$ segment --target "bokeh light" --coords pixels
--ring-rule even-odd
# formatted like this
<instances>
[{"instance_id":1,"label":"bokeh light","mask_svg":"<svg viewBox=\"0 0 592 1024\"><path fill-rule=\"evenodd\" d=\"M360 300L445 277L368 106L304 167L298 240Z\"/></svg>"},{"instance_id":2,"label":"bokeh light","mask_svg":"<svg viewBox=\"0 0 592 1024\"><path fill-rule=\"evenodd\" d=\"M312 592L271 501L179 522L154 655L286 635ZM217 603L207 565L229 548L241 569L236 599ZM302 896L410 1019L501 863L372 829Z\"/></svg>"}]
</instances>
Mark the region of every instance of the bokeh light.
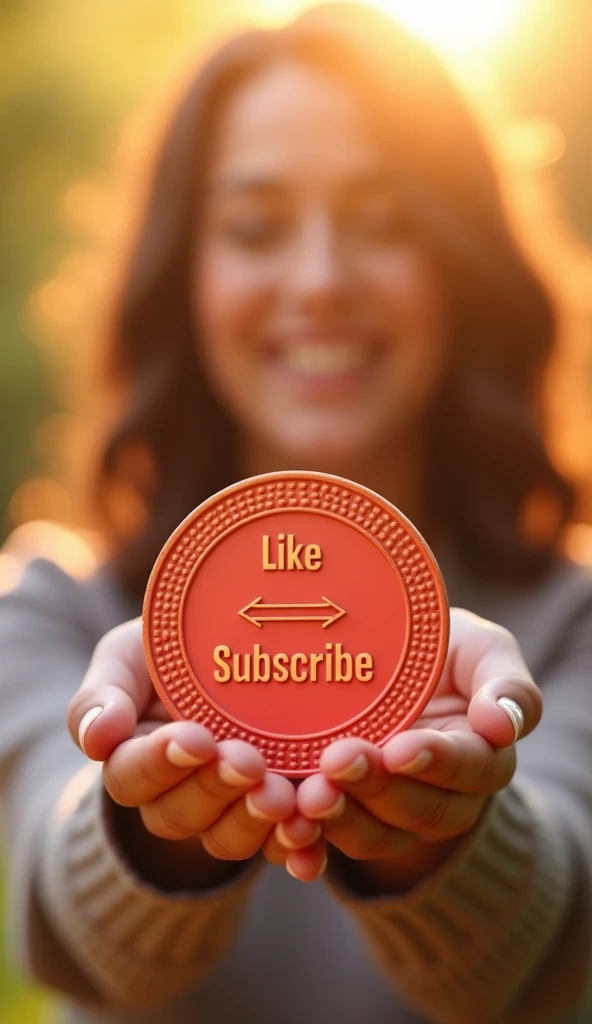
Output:
<instances>
[{"instance_id":1,"label":"bokeh light","mask_svg":"<svg viewBox=\"0 0 592 1024\"><path fill-rule=\"evenodd\" d=\"M576 523L570 529L566 538L565 551L568 556L581 564L592 566L592 525L585 523Z\"/></svg>"},{"instance_id":2,"label":"bokeh light","mask_svg":"<svg viewBox=\"0 0 592 1024\"><path fill-rule=\"evenodd\" d=\"M69 523L72 519L72 500L68 489L58 481L45 477L38 477L25 482L19 486L14 493L9 506L9 517L14 524L19 525L41 516L50 520Z\"/></svg>"},{"instance_id":3,"label":"bokeh light","mask_svg":"<svg viewBox=\"0 0 592 1024\"><path fill-rule=\"evenodd\" d=\"M559 126L549 118L539 117L518 120L507 127L501 140L501 145L506 157L513 162L531 169L541 169L549 166L561 159L565 151L566 143L565 135Z\"/></svg>"},{"instance_id":4,"label":"bokeh light","mask_svg":"<svg viewBox=\"0 0 592 1024\"><path fill-rule=\"evenodd\" d=\"M0 553L0 595L7 592L17 585L28 563L35 558L49 558L65 572L77 579L86 579L95 570L103 552L100 539L92 530L70 529L59 523L41 519L36 519L25 523L13 530Z\"/></svg>"}]
</instances>

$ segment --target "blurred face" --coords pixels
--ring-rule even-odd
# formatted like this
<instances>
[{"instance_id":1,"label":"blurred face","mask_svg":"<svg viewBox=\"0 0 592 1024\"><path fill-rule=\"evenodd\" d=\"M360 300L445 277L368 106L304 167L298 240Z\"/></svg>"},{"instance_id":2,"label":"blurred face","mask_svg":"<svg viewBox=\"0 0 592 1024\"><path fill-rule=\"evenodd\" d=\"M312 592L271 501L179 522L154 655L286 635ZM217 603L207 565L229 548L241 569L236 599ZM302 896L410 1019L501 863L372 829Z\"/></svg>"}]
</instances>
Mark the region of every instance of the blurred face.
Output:
<instances>
[{"instance_id":1,"label":"blurred face","mask_svg":"<svg viewBox=\"0 0 592 1024\"><path fill-rule=\"evenodd\" d=\"M407 217L393 183L392 160L371 132L358 98L334 79L298 64L285 62L249 81L229 100L218 129L208 171L204 219L197 244L193 283L193 307L201 358L210 383L246 437L278 455L286 465L339 469L346 462L368 457L416 431L441 378L445 352L442 302L434 271L407 226Z\"/></svg>"}]
</instances>

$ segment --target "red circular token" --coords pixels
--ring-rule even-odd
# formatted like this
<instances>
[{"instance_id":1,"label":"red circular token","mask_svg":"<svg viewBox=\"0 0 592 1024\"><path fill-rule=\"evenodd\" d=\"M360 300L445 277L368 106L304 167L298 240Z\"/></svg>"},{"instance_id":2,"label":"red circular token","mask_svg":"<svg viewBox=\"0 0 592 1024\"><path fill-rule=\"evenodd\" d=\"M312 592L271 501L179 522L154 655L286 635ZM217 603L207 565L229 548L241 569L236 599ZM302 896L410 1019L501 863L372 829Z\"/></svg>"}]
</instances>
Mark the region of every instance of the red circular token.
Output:
<instances>
[{"instance_id":1,"label":"red circular token","mask_svg":"<svg viewBox=\"0 0 592 1024\"><path fill-rule=\"evenodd\" d=\"M173 533L156 561L146 591L143 613L145 647L150 673L159 696L174 718L203 722L218 740L238 737L257 746L272 771L296 778L316 772L321 750L336 739L355 734L379 745L414 722L427 704L439 681L448 648L449 614L444 584L434 556L414 526L393 505L363 486L335 476L297 471L275 473L244 480L214 495L192 512Z\"/></svg>"}]
</instances>

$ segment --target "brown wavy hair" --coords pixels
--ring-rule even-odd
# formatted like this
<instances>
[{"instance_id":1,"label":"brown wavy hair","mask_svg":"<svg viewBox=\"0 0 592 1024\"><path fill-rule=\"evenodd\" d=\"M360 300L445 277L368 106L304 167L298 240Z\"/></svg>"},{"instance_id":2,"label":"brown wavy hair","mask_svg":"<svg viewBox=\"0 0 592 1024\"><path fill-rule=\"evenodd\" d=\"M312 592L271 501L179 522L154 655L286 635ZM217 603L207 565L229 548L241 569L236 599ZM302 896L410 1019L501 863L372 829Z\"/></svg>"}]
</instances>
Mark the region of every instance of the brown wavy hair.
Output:
<instances>
[{"instance_id":1,"label":"brown wavy hair","mask_svg":"<svg viewBox=\"0 0 592 1024\"><path fill-rule=\"evenodd\" d=\"M365 100L368 115L396 155L398 181L415 228L442 276L451 316L453 356L448 374L429 416L427 453L430 507L435 518L473 569L492 579L523 582L539 577L548 568L573 505L573 491L553 466L544 441L541 382L557 331L557 315L549 294L526 261L510 228L494 164L474 119L440 62L425 46L385 16L356 5L332 4L311 10L283 29L247 31L226 42L200 67L185 92L162 139L138 231L110 319L101 384L108 393L119 395L119 412L102 444L91 483L92 500L104 535L109 539L112 563L129 593L140 597L154 560L171 531L202 500L238 478L234 426L207 386L199 365L189 299L189 261L199 223L204 174L212 133L228 96L251 76L286 58L305 62L338 77ZM524 528L524 510L535 503L553 511L543 535L533 538ZM142 521L131 531L122 529L116 497L123 493L143 510Z\"/></svg>"}]
</instances>

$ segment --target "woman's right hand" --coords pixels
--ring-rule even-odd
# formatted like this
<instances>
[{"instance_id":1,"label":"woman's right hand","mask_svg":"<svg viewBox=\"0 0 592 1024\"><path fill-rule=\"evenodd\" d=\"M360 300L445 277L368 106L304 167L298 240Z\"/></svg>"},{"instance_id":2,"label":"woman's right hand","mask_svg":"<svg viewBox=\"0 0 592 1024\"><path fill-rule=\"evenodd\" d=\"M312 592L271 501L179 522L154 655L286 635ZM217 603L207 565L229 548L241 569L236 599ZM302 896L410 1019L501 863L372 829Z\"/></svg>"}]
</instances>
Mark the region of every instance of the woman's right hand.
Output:
<instances>
[{"instance_id":1,"label":"woman's right hand","mask_svg":"<svg viewBox=\"0 0 592 1024\"><path fill-rule=\"evenodd\" d=\"M267 841L277 823L290 819L295 807L295 789L288 779L266 771L264 759L251 744L235 739L217 742L203 725L188 721L173 721L154 691L145 660L140 618L111 629L98 643L84 679L68 710L68 726L73 739L92 760L103 761L103 783L114 802L123 807L138 809L145 829L154 836L169 840L199 838L204 849L215 859L238 862L254 855Z\"/></svg>"}]
</instances>

